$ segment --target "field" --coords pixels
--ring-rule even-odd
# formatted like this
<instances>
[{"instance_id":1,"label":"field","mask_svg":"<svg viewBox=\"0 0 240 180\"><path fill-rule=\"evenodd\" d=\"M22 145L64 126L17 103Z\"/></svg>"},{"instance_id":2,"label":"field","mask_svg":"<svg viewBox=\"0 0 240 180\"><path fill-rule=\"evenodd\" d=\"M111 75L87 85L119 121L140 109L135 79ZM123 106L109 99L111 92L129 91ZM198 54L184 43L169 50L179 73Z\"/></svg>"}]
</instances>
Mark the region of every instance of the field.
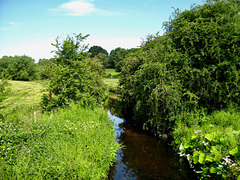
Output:
<instances>
[{"instance_id":1,"label":"field","mask_svg":"<svg viewBox=\"0 0 240 180\"><path fill-rule=\"evenodd\" d=\"M117 87L119 84L119 79L118 79L120 75L120 72L115 72L115 70L113 69L106 69L105 72L105 76L104 80L103 78L104 82L108 88L111 92L115 92L117 91Z\"/></svg>"},{"instance_id":2,"label":"field","mask_svg":"<svg viewBox=\"0 0 240 180\"><path fill-rule=\"evenodd\" d=\"M115 138L115 133L113 127L113 123L109 120L107 112L102 108L98 107L88 108L84 108L78 105L71 104L69 107L61 108L49 113L43 113L38 109L41 98L41 94L45 91L44 84L36 82L30 82L10 81L11 85L11 91L8 98L2 102L0 115L2 113L4 118L0 120L0 179L103 179L107 177L109 168L115 158L118 147Z\"/></svg>"},{"instance_id":3,"label":"field","mask_svg":"<svg viewBox=\"0 0 240 180\"><path fill-rule=\"evenodd\" d=\"M13 109L21 107L26 107L35 106L39 105L40 99L41 101L41 96L46 89L45 90L46 85L44 85L44 83L37 82L21 81L9 81L10 85L10 93L7 99L3 101L0 105L0 113L5 113L10 110Z\"/></svg>"}]
</instances>

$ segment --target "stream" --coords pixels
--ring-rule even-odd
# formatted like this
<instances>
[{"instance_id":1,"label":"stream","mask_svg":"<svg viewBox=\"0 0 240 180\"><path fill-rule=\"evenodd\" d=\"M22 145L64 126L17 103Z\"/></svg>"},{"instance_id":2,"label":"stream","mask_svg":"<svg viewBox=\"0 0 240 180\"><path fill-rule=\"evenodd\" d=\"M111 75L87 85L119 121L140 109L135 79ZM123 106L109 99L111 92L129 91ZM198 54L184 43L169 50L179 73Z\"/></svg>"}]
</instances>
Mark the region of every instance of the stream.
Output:
<instances>
[{"instance_id":1,"label":"stream","mask_svg":"<svg viewBox=\"0 0 240 180\"><path fill-rule=\"evenodd\" d=\"M116 156L116 161L110 169L108 179L119 180L131 180L135 179L146 180L150 179L171 180L177 180L196 179L196 178L186 162L173 152L169 146L167 140L160 140L142 131L134 130L126 124L126 121L122 118L120 118L117 112L118 110L111 106L108 111L109 118L114 122L114 127L116 135L117 142L121 144L121 146Z\"/></svg>"}]
</instances>

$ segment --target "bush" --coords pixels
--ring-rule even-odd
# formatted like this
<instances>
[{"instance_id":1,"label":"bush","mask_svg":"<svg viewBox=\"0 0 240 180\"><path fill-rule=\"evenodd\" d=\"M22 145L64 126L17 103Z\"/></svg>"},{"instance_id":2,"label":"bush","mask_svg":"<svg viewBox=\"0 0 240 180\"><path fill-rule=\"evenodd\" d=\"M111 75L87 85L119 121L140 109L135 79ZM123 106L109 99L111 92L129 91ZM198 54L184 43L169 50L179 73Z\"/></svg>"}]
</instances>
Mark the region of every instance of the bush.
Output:
<instances>
[{"instance_id":1,"label":"bush","mask_svg":"<svg viewBox=\"0 0 240 180\"><path fill-rule=\"evenodd\" d=\"M56 60L57 64L55 70L56 70L52 78L51 78L48 90L49 90L50 94L43 97L42 106L45 110L47 109L51 109L51 107L57 107L69 104L72 101L83 105L90 106L98 104L101 106L108 94L103 82L102 78L104 74L103 67L100 63L89 58L84 51L85 46L80 44L87 36L83 36L80 34L72 38L68 37L61 44L57 38L55 46L57 48L56 55ZM46 97L50 97L47 101Z\"/></svg>"}]
</instances>

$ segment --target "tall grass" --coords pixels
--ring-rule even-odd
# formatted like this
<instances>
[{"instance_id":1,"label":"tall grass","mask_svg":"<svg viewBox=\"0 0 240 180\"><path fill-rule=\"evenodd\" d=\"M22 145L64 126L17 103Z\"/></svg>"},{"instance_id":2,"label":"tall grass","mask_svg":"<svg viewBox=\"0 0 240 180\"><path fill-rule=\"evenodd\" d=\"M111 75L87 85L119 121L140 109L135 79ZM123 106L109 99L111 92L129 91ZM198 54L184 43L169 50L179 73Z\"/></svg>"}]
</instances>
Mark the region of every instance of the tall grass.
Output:
<instances>
[{"instance_id":1,"label":"tall grass","mask_svg":"<svg viewBox=\"0 0 240 180\"><path fill-rule=\"evenodd\" d=\"M39 115L35 121L32 115L24 118L11 118L8 115L8 120L0 123L0 179L102 179L107 177L107 173L110 166L115 157L118 147L114 137L115 135L112 122L110 122L106 111L100 108L89 109L83 108L77 105L71 105L70 107L53 112L49 114Z\"/></svg>"}]
</instances>

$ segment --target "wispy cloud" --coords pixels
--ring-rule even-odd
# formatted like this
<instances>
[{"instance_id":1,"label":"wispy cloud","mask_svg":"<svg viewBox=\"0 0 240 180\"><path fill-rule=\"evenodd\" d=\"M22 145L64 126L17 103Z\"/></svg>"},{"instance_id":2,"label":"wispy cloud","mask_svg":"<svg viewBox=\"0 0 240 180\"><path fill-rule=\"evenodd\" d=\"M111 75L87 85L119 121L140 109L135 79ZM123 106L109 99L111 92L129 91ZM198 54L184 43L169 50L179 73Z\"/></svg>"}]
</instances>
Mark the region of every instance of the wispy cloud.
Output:
<instances>
[{"instance_id":1,"label":"wispy cloud","mask_svg":"<svg viewBox=\"0 0 240 180\"><path fill-rule=\"evenodd\" d=\"M13 26L17 26L21 24L20 23L12 21L8 21L8 24Z\"/></svg>"},{"instance_id":2,"label":"wispy cloud","mask_svg":"<svg viewBox=\"0 0 240 180\"><path fill-rule=\"evenodd\" d=\"M9 27L0 27L0 31L6 31L10 29Z\"/></svg>"},{"instance_id":3,"label":"wispy cloud","mask_svg":"<svg viewBox=\"0 0 240 180\"><path fill-rule=\"evenodd\" d=\"M0 31L5 31L13 29L15 27L19 26L20 24L20 23L12 21L8 21L6 25L4 27L0 27Z\"/></svg>"},{"instance_id":4,"label":"wispy cloud","mask_svg":"<svg viewBox=\"0 0 240 180\"><path fill-rule=\"evenodd\" d=\"M92 4L92 0L72 0L72 1L65 3L64 3L59 6L55 8L48 9L49 12L54 15L72 16L83 16L91 13L95 11L96 11L96 9L93 3Z\"/></svg>"}]
</instances>

